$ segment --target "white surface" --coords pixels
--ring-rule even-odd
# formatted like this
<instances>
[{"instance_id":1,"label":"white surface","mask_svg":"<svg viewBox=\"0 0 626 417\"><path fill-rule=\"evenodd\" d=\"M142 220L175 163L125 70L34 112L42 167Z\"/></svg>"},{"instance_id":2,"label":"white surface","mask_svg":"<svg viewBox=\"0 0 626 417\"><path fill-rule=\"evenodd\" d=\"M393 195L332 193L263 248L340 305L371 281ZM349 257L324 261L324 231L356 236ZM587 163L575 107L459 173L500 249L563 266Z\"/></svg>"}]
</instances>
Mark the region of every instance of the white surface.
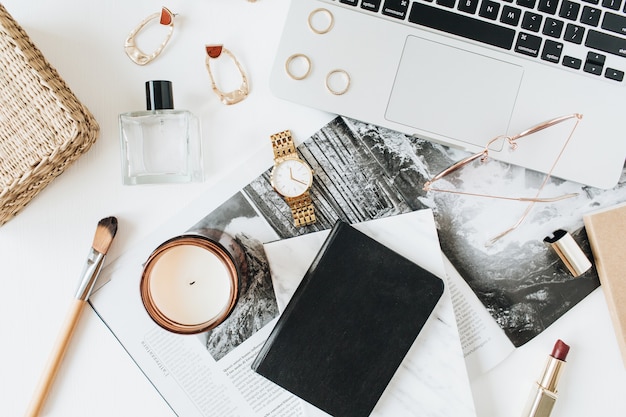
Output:
<instances>
[{"instance_id":1,"label":"white surface","mask_svg":"<svg viewBox=\"0 0 626 417\"><path fill-rule=\"evenodd\" d=\"M126 251L216 182L227 181L228 170L265 146L268 166L272 163L268 135L289 128L300 143L333 116L275 99L268 89L269 72L287 7L287 0L259 0L254 4L243 0L190 0L168 4L153 0L113 1L45 0L6 0L2 2L78 96L94 114L101 127L100 138L93 148L43 191L24 211L0 229L0 318L2 366L0 373L0 416L14 417L23 415L71 301L99 219L112 215L119 218L119 232L109 253L109 260ZM604 299L599 289L535 340L517 351L500 366L472 383L478 416L519 416L533 381L537 378L556 339L561 338L573 347L561 383L561 394L552 416L623 416L626 412L626 372L621 362ZM63 417L138 416L169 417L174 414L90 308L84 314L42 415ZM194 112L201 118L207 178L203 184L136 186L121 186L117 114L144 108L143 81L158 78L173 80L176 107ZM229 107L222 105L212 91L204 63L204 44L222 43L237 56L250 78L251 96L243 102ZM173 38L159 59L142 68L132 63L123 52L123 42L129 31L147 16L165 5L178 14Z\"/></svg>"}]
</instances>

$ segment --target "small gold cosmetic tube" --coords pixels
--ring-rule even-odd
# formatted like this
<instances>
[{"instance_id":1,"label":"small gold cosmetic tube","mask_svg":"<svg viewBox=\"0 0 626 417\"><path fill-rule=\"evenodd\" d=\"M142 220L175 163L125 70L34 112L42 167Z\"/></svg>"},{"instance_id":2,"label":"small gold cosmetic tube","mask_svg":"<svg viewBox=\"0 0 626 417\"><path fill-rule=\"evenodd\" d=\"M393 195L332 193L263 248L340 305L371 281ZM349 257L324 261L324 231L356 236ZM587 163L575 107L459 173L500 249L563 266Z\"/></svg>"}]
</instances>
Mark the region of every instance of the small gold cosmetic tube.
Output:
<instances>
[{"instance_id":1,"label":"small gold cosmetic tube","mask_svg":"<svg viewBox=\"0 0 626 417\"><path fill-rule=\"evenodd\" d=\"M580 247L568 232L559 229L554 232L552 236L548 236L544 239L544 243L549 244L555 251L571 273L576 278L591 268L592 264L586 256Z\"/></svg>"}]
</instances>

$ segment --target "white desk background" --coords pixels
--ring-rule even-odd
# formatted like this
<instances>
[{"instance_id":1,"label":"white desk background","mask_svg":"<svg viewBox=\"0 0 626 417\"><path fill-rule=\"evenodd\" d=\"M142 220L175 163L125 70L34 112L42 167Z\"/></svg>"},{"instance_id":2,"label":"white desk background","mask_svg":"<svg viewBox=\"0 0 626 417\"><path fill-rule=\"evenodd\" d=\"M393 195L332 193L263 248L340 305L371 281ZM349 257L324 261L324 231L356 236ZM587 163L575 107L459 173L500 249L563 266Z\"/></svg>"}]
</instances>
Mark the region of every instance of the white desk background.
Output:
<instances>
[{"instance_id":1,"label":"white desk background","mask_svg":"<svg viewBox=\"0 0 626 417\"><path fill-rule=\"evenodd\" d=\"M288 0L259 0L254 4L243 0L134 0L130 1L62 0L3 0L4 6L26 31L84 104L93 112L102 130L94 147L51 184L15 218L0 229L0 417L18 417L24 413L70 303L99 219L113 215L120 221L118 233L109 254L109 261L127 250L218 181L227 181L228 170L264 148L268 167L272 164L268 135L289 128L301 142L334 116L279 100L271 95L267 81L288 4ZM538 377L557 337L571 345L569 361L560 383L561 395L552 416L626 416L626 372L620 359L603 294L598 289L536 339L519 349L495 369L471 382L479 417L519 416L534 380ZM145 416L168 417L175 415L92 310L86 309L46 405L43 415L63 417ZM168 79L173 82L175 107L192 111L201 117L207 179L200 185L121 186L117 115L121 112L145 109L143 82L150 79ZM222 105L212 91L204 63L204 44L222 43L238 57L251 79L251 95L242 103L229 107ZM163 5L177 13L174 36L162 55L144 68L134 64L124 55L123 44L128 32L147 16L160 10Z\"/></svg>"}]
</instances>

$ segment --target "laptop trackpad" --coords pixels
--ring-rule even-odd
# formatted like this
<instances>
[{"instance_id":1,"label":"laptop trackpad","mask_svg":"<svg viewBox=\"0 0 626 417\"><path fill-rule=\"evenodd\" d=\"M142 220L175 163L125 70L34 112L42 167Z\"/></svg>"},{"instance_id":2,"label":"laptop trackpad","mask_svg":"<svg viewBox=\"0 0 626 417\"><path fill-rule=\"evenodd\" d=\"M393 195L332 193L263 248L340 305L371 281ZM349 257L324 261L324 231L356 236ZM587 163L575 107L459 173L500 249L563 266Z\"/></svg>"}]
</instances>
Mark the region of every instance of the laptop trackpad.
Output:
<instances>
[{"instance_id":1,"label":"laptop trackpad","mask_svg":"<svg viewBox=\"0 0 626 417\"><path fill-rule=\"evenodd\" d=\"M461 141L483 146L491 138L484 135L494 135L506 133L522 77L523 71L521 67L481 55L476 54L421 38L408 36L386 112L386 118L391 121Z\"/></svg>"}]
</instances>

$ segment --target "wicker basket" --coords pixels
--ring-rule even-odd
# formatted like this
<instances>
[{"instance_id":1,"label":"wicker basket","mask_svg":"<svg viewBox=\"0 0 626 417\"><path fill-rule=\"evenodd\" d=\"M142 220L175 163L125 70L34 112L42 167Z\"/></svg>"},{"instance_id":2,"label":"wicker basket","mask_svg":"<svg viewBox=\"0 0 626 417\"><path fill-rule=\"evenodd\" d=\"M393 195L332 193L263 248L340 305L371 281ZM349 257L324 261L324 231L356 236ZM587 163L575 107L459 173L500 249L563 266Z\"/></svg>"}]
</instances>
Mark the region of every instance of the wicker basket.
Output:
<instances>
[{"instance_id":1,"label":"wicker basket","mask_svg":"<svg viewBox=\"0 0 626 417\"><path fill-rule=\"evenodd\" d=\"M89 111L78 100L55 70L31 41L26 33L12 18L0 3L0 225L4 224L19 212L40 191L69 165L90 148L97 138L99 131L99 126Z\"/></svg>"}]
</instances>

